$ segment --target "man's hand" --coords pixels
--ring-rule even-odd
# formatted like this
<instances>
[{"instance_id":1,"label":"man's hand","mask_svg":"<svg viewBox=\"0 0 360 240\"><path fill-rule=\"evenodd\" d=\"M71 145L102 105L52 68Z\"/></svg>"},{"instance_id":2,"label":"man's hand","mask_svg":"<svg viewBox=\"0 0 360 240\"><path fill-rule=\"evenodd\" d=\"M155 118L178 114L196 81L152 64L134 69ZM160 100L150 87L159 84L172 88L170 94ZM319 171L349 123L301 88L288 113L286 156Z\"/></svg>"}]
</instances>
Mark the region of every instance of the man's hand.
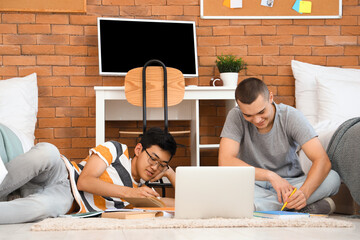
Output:
<instances>
[{"instance_id":1,"label":"man's hand","mask_svg":"<svg viewBox=\"0 0 360 240\"><path fill-rule=\"evenodd\" d=\"M149 197L159 197L160 195L155 191L151 188L148 187L144 185L144 186L136 188L129 188L125 197L131 198L140 197L144 197L142 198Z\"/></svg>"},{"instance_id":2,"label":"man's hand","mask_svg":"<svg viewBox=\"0 0 360 240\"><path fill-rule=\"evenodd\" d=\"M270 172L269 177L269 181L277 193L278 201L280 203L282 203L286 201L286 200L290 195L294 188L288 181L281 177L277 174L273 172Z\"/></svg>"},{"instance_id":3,"label":"man's hand","mask_svg":"<svg viewBox=\"0 0 360 240\"><path fill-rule=\"evenodd\" d=\"M301 189L298 189L290 198L286 197L287 198L283 201L287 201L288 203L286 207L289 209L294 209L299 210L303 208L307 205L306 202L307 199L305 195Z\"/></svg>"},{"instance_id":4,"label":"man's hand","mask_svg":"<svg viewBox=\"0 0 360 240\"><path fill-rule=\"evenodd\" d=\"M169 167L170 168L165 171L160 173L150 180L150 182L154 182L160 179L165 176L165 178L166 176L169 180L171 176L175 175L175 173L173 169L169 166Z\"/></svg>"}]
</instances>

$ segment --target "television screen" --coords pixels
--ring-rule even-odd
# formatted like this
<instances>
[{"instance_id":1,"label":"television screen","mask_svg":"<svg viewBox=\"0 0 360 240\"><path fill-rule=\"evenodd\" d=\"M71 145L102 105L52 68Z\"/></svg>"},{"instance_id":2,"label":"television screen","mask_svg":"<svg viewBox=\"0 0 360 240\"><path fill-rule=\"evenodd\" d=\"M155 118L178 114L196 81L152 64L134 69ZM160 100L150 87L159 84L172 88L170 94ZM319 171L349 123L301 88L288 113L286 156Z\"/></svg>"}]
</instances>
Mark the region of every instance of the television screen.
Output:
<instances>
[{"instance_id":1,"label":"television screen","mask_svg":"<svg viewBox=\"0 0 360 240\"><path fill-rule=\"evenodd\" d=\"M145 20L135 19L109 18L98 18L99 64L99 69L100 75L111 75L124 76L131 69L141 67L148 61L152 59L157 59L163 62L167 67L171 67L179 69L185 77L194 77L198 76L197 49L195 27L195 23L190 21Z\"/></svg>"}]
</instances>

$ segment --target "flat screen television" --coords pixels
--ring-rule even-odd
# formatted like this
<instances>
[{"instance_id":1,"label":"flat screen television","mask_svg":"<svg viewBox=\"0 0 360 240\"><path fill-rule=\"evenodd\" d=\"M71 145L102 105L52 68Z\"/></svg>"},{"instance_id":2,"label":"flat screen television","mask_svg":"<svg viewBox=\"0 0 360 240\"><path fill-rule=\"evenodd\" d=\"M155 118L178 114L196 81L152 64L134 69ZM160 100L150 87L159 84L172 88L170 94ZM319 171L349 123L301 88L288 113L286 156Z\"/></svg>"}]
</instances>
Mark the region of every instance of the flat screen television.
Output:
<instances>
[{"instance_id":1,"label":"flat screen television","mask_svg":"<svg viewBox=\"0 0 360 240\"><path fill-rule=\"evenodd\" d=\"M171 67L179 69L185 77L198 77L198 71L196 33L195 22L189 21L148 20L138 19L110 18L98 18L98 36L99 58L99 71L100 75L118 76L124 76L129 70L137 67L141 67L148 61L152 59L157 59L163 62L167 67Z\"/></svg>"}]
</instances>

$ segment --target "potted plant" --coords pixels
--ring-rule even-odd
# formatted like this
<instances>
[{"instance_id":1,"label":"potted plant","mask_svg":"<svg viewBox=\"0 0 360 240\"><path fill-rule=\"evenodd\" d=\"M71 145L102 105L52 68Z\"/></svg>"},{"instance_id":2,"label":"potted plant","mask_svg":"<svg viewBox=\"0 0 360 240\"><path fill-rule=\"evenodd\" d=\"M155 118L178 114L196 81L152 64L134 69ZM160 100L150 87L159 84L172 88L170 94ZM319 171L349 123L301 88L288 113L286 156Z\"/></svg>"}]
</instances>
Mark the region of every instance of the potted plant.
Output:
<instances>
[{"instance_id":1,"label":"potted plant","mask_svg":"<svg viewBox=\"0 0 360 240\"><path fill-rule=\"evenodd\" d=\"M237 58L236 56L232 55L220 55L222 56L217 56L216 65L220 73L220 77L223 82L223 86L233 87L235 86L236 88L238 79L238 74L241 70L246 69L247 64L246 64L242 58Z\"/></svg>"}]
</instances>

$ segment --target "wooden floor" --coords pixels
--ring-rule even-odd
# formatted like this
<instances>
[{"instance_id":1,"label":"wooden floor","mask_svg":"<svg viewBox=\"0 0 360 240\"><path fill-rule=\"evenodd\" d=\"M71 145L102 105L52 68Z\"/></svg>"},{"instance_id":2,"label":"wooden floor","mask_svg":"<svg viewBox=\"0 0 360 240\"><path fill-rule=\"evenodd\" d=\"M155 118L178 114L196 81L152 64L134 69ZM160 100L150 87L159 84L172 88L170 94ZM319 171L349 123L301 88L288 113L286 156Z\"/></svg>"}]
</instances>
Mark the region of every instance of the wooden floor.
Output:
<instances>
[{"instance_id":1,"label":"wooden floor","mask_svg":"<svg viewBox=\"0 0 360 240\"><path fill-rule=\"evenodd\" d=\"M97 239L102 240L106 239L127 240L153 240L202 239L210 240L213 239L240 239L255 240L265 239L269 240L274 239L299 240L309 239L344 240L356 240L360 239L360 219L356 219L344 218L354 223L354 228L222 228L200 229L166 229L122 230L98 230L76 231L42 232L37 232L29 231L33 223L22 224L0 225L0 240L20 239L31 240L62 240L69 239L74 240L79 239L93 240ZM336 216L336 218L345 219L342 217Z\"/></svg>"}]
</instances>

